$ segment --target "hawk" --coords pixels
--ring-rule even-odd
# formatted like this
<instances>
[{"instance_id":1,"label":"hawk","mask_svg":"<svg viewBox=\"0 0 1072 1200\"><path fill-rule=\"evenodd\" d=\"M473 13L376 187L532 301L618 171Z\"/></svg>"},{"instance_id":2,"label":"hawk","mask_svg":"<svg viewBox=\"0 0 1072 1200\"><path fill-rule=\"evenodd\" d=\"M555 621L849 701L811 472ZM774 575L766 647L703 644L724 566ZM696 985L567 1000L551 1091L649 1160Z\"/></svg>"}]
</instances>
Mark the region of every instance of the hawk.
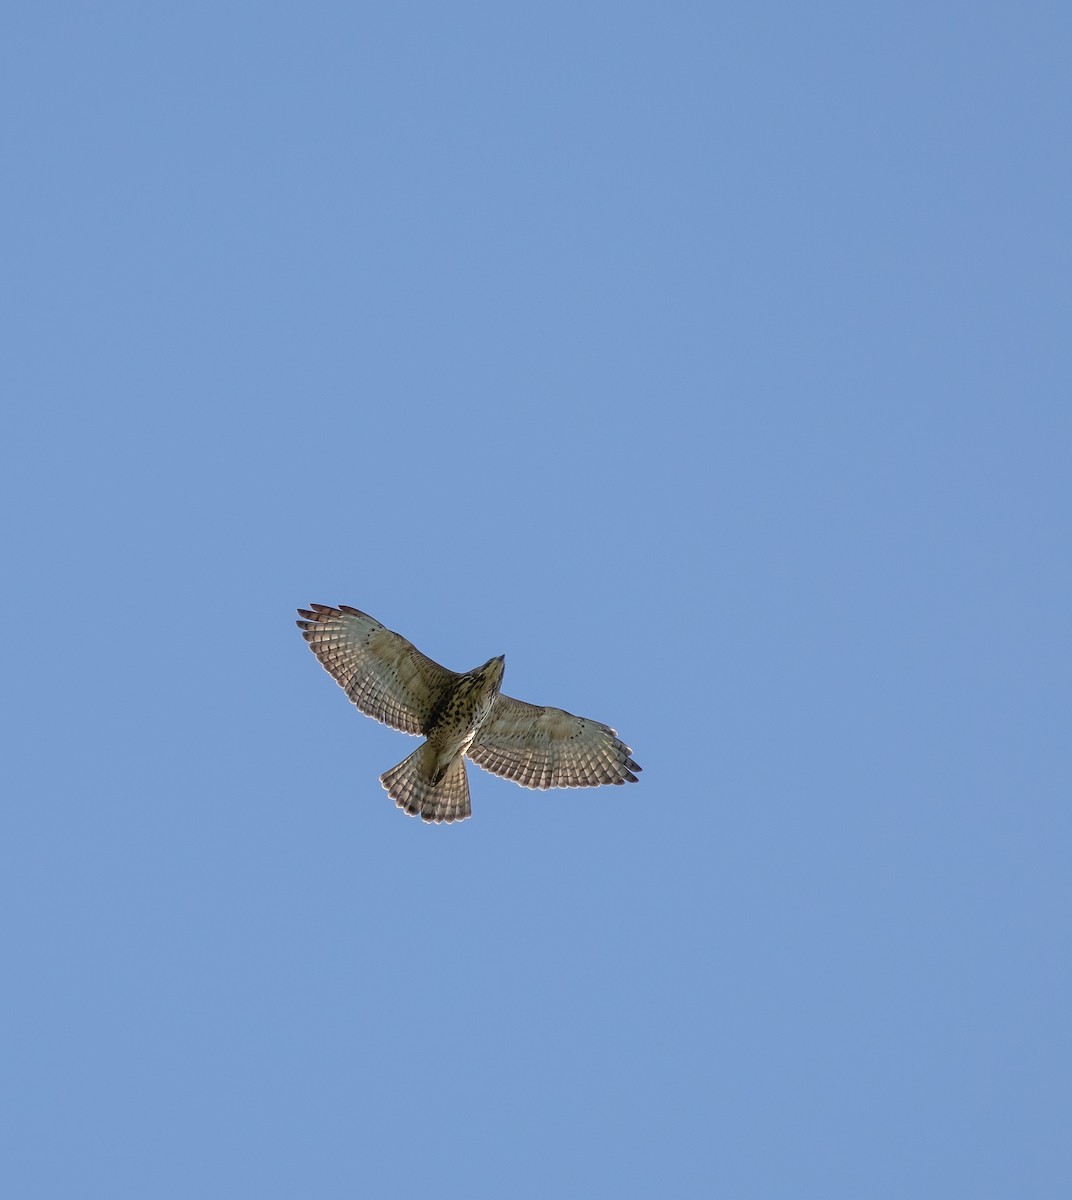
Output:
<instances>
[{"instance_id":1,"label":"hawk","mask_svg":"<svg viewBox=\"0 0 1072 1200\"><path fill-rule=\"evenodd\" d=\"M314 654L360 711L397 730L426 738L418 749L379 778L400 809L429 822L450 822L471 816L465 757L486 770L530 788L580 787L636 782L640 767L631 757L631 751L608 726L555 708L535 706L501 694L505 656L496 657L470 672L456 673L434 662L403 637L354 607L313 604L310 609L297 609L302 619L296 622Z\"/></svg>"}]
</instances>

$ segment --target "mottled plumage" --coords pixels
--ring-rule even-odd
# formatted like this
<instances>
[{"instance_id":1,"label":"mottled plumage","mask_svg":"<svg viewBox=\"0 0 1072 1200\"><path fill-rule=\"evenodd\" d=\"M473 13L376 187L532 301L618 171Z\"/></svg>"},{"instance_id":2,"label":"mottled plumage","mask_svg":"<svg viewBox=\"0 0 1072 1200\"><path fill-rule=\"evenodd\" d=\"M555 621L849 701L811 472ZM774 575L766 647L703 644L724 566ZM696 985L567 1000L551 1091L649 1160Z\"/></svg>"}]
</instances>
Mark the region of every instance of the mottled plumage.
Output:
<instances>
[{"instance_id":1,"label":"mottled plumage","mask_svg":"<svg viewBox=\"0 0 1072 1200\"><path fill-rule=\"evenodd\" d=\"M554 708L531 705L502 695L503 655L472 671L458 674L435 663L400 635L356 608L315 605L301 610L298 625L317 658L362 712L396 729L426 738L416 751L379 778L400 808L427 821L455 821L471 815L465 756L484 769L530 788L579 787L636 782L640 767L631 759L631 751L608 726Z\"/></svg>"}]
</instances>

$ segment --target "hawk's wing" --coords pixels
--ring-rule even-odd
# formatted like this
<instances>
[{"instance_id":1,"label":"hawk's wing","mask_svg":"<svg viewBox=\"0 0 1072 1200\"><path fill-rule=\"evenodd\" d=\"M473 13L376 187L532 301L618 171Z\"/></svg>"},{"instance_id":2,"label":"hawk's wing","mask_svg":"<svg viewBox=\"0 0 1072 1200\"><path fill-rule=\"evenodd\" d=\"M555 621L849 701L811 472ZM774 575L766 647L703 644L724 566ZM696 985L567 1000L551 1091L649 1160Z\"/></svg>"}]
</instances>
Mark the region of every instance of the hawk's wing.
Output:
<instances>
[{"instance_id":1,"label":"hawk's wing","mask_svg":"<svg viewBox=\"0 0 1072 1200\"><path fill-rule=\"evenodd\" d=\"M534 706L499 693L467 756L480 767L530 788L582 787L611 783L636 782L640 767L631 759L631 749L618 739L614 730L598 722L578 717L558 708Z\"/></svg>"},{"instance_id":2,"label":"hawk's wing","mask_svg":"<svg viewBox=\"0 0 1072 1200\"><path fill-rule=\"evenodd\" d=\"M304 619L296 622L319 661L344 689L352 702L364 713L398 730L420 735L457 676L424 655L406 639L359 610L343 605L337 608L313 603L310 610L298 609Z\"/></svg>"}]
</instances>

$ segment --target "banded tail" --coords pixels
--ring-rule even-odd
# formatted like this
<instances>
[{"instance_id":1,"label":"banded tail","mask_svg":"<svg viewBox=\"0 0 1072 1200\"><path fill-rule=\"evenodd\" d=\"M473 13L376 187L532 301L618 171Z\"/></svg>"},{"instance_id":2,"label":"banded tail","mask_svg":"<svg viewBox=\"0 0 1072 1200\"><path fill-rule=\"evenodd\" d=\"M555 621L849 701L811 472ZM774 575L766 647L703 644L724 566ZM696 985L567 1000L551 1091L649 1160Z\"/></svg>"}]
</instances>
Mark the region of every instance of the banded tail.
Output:
<instances>
[{"instance_id":1,"label":"banded tail","mask_svg":"<svg viewBox=\"0 0 1072 1200\"><path fill-rule=\"evenodd\" d=\"M438 783L431 782L430 773L435 767L435 753L426 742L404 760L380 776L381 783L399 807L408 813L429 822L451 822L468 818L471 814L468 784L464 756L457 754Z\"/></svg>"}]
</instances>

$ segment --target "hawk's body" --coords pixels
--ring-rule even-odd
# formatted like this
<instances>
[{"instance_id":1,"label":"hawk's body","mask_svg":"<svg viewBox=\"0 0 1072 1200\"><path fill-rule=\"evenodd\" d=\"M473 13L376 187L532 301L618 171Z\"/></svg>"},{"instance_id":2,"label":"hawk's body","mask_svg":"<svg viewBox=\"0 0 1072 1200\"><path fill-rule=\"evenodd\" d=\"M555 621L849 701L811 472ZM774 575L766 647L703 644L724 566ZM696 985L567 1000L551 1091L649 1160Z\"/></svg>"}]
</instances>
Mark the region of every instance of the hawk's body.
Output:
<instances>
[{"instance_id":1,"label":"hawk's body","mask_svg":"<svg viewBox=\"0 0 1072 1200\"><path fill-rule=\"evenodd\" d=\"M454 821L471 815L464 757L487 770L531 788L575 787L635 782L639 767L611 728L555 708L537 707L502 695L503 655L472 671L458 674L433 662L402 637L363 612L345 605L338 608L315 604L296 623L318 659L361 711L396 729L427 738L414 753L380 777L382 784L401 808L428 821Z\"/></svg>"}]
</instances>

